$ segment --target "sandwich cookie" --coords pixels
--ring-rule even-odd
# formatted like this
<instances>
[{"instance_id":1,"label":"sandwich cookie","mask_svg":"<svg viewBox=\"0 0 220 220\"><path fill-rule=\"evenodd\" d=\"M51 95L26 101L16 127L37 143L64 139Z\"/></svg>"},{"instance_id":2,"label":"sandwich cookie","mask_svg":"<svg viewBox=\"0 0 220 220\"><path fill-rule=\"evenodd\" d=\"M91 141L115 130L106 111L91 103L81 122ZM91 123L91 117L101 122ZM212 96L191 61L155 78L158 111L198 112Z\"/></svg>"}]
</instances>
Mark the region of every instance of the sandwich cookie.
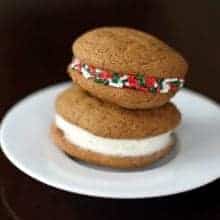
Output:
<instances>
[{"instance_id":1,"label":"sandwich cookie","mask_svg":"<svg viewBox=\"0 0 220 220\"><path fill-rule=\"evenodd\" d=\"M52 138L57 145L65 152L73 157L93 164L117 168L133 168L145 166L165 156L170 150L174 144L174 140L172 134L175 128L180 122L181 115L177 109L172 103L168 103L163 106L156 109L148 110L129 110L113 104L105 102L99 99L92 97L86 92L82 90L79 87L75 86L66 90L57 97L56 104L56 113L54 122L51 129Z\"/></svg>"},{"instance_id":2,"label":"sandwich cookie","mask_svg":"<svg viewBox=\"0 0 220 220\"><path fill-rule=\"evenodd\" d=\"M103 100L108 101L129 109L145 109L158 107L168 102L173 95L184 85L184 78L188 68L187 64L183 57L173 49L163 42L152 35L136 30L130 28L114 27L104 27L95 29L88 32L79 37L73 44L73 50L74 58L68 67L68 71L74 82L76 82L79 86L93 95Z\"/></svg>"}]
</instances>

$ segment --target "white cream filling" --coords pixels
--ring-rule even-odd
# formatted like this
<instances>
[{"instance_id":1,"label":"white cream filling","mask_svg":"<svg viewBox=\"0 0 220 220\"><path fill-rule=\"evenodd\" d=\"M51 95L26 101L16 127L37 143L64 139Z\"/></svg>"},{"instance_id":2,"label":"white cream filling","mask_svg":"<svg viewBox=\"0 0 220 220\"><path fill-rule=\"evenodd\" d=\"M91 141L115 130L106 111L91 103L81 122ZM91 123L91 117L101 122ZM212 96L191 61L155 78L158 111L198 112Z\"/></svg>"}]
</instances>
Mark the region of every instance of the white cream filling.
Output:
<instances>
[{"instance_id":1,"label":"white cream filling","mask_svg":"<svg viewBox=\"0 0 220 220\"><path fill-rule=\"evenodd\" d=\"M120 156L133 156L150 155L166 147L173 142L172 131L159 135L152 137L145 138L139 139L120 139L106 138L94 135L86 130L79 127L66 121L63 117L56 113L55 118L55 122L57 127L62 130L67 141L81 148L95 152L109 155Z\"/></svg>"}]
</instances>

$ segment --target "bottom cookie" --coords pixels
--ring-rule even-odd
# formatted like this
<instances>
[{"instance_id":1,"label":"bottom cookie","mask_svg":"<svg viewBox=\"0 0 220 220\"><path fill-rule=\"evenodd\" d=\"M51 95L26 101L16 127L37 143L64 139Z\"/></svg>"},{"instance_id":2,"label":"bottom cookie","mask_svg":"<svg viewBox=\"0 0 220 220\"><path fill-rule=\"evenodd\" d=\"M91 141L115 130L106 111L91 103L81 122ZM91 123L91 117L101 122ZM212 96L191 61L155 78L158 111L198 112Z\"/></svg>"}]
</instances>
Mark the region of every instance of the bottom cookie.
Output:
<instances>
[{"instance_id":1,"label":"bottom cookie","mask_svg":"<svg viewBox=\"0 0 220 220\"><path fill-rule=\"evenodd\" d=\"M138 156L128 156L126 157L114 156L98 153L81 148L70 143L66 140L64 136L62 131L53 124L51 127L51 135L54 142L61 149L66 153L75 158L79 159L83 161L97 165L114 168L127 169L138 168L143 167L149 165L167 155L170 151L171 150L174 143L164 147L164 148L150 155Z\"/></svg>"}]
</instances>

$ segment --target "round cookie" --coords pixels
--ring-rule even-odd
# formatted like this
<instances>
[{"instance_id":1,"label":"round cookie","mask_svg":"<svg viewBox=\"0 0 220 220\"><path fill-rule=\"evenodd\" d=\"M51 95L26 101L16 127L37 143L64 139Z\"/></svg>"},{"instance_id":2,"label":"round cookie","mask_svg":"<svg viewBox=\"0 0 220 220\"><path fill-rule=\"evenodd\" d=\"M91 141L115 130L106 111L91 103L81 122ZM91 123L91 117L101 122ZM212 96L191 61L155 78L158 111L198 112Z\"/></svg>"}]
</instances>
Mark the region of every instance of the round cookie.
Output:
<instances>
[{"instance_id":1,"label":"round cookie","mask_svg":"<svg viewBox=\"0 0 220 220\"><path fill-rule=\"evenodd\" d=\"M73 80L83 88L95 96L107 101L118 104L123 107L134 109L141 109L158 107L164 104L183 86L184 78L188 68L187 64L183 57L173 49L155 37L146 33L129 28L115 27L104 27L95 29L84 34L77 39L73 45L73 52L75 57L72 63L68 66L68 71Z\"/></svg>"},{"instance_id":2,"label":"round cookie","mask_svg":"<svg viewBox=\"0 0 220 220\"><path fill-rule=\"evenodd\" d=\"M56 112L55 121L51 130L53 140L60 148L68 154L76 158L95 164L117 168L133 168L145 166L159 159L167 154L170 150L174 143L172 132L179 123L181 117L179 112L173 104L169 103L160 108L149 110L130 110L122 108L116 105L104 102L90 95L76 86L66 90L57 97L56 104Z\"/></svg>"},{"instance_id":3,"label":"round cookie","mask_svg":"<svg viewBox=\"0 0 220 220\"><path fill-rule=\"evenodd\" d=\"M62 92L57 98L56 103L56 112L66 120L98 136L119 139L123 139L144 138L148 136L153 136L161 134L174 129L179 124L181 116L174 104L168 103L161 107L155 109L145 110L130 110L101 100L91 96L77 86L74 86Z\"/></svg>"}]
</instances>

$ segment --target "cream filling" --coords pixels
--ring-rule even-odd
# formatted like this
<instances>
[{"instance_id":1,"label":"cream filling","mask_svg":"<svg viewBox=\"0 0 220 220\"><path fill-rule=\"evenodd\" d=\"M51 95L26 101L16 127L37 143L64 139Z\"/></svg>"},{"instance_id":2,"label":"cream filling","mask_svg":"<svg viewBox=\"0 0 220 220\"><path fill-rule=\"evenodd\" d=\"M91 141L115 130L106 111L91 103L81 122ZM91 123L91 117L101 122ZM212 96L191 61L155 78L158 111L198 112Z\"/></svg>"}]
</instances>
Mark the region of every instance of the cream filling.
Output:
<instances>
[{"instance_id":1,"label":"cream filling","mask_svg":"<svg viewBox=\"0 0 220 220\"><path fill-rule=\"evenodd\" d=\"M144 138L140 139L118 139L108 138L97 136L89 132L88 131L66 121L63 117L56 113L55 118L55 123L58 128L61 129L64 134L64 136L68 142L77 146L83 149L88 150L99 153L104 154L115 156L135 156L150 155L156 152L161 150L166 147L173 142L172 131L167 132L157 136Z\"/></svg>"}]
</instances>

